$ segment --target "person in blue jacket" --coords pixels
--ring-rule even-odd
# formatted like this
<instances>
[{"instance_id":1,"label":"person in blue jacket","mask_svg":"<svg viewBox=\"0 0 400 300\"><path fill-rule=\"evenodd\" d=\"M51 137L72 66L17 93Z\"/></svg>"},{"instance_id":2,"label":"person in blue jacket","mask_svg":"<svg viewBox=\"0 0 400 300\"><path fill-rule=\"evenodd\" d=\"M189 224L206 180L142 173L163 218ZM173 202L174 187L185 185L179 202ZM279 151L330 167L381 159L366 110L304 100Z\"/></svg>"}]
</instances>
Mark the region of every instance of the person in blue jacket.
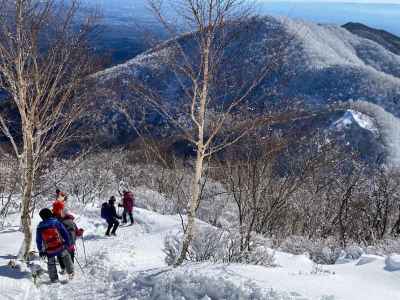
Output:
<instances>
[{"instance_id":1,"label":"person in blue jacket","mask_svg":"<svg viewBox=\"0 0 400 300\"><path fill-rule=\"evenodd\" d=\"M73 246L68 232L62 223L54 217L50 209L45 208L41 210L39 214L43 221L40 222L37 228L36 238L36 242L40 257L47 257L48 271L51 282L58 282L58 276L56 264L56 258L59 257L65 264L67 273L69 274L69 278L72 279L74 274L74 268L68 249Z\"/></svg>"}]
</instances>

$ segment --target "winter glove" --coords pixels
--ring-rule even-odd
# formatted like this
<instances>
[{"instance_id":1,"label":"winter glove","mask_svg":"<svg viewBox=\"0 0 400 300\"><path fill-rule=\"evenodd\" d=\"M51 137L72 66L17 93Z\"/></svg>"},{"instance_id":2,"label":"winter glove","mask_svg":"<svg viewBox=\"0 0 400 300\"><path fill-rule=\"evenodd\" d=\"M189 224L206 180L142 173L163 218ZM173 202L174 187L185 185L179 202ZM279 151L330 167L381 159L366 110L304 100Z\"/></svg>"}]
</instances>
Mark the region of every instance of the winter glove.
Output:
<instances>
[{"instance_id":1,"label":"winter glove","mask_svg":"<svg viewBox=\"0 0 400 300\"><path fill-rule=\"evenodd\" d=\"M42 251L41 252L40 250L39 255L41 258L45 258L47 256L46 252Z\"/></svg>"},{"instance_id":2,"label":"winter glove","mask_svg":"<svg viewBox=\"0 0 400 300\"><path fill-rule=\"evenodd\" d=\"M75 245L71 245L67 247L67 250L70 252L75 252Z\"/></svg>"},{"instance_id":3,"label":"winter glove","mask_svg":"<svg viewBox=\"0 0 400 300\"><path fill-rule=\"evenodd\" d=\"M83 236L84 231L85 230L81 228L76 231L76 236L79 237Z\"/></svg>"}]
</instances>

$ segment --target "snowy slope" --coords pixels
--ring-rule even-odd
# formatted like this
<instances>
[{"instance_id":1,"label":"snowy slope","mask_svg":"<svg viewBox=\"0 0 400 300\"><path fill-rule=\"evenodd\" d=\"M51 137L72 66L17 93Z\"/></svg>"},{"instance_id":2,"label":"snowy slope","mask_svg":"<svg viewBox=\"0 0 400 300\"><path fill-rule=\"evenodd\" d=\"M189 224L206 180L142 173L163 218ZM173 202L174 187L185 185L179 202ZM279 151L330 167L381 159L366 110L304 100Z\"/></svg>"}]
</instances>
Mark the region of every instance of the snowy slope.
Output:
<instances>
[{"instance_id":1,"label":"snowy slope","mask_svg":"<svg viewBox=\"0 0 400 300\"><path fill-rule=\"evenodd\" d=\"M180 220L178 216L164 216L142 209L136 209L134 215L137 222L133 227L120 228L117 238L107 238L103 236L104 226L98 216L98 208L86 209L84 215L78 217L78 223L87 229L86 246L88 257L88 264L84 266L85 274L76 266L76 278L67 284L48 285L45 273L41 276L39 288L34 287L28 273L10 269L6 264L17 250L21 235L12 227L0 233L0 299L162 299L198 300L219 299L245 299L340 300L361 300L400 299L400 271L386 271L384 257L363 257L358 261L332 266L317 266L304 255L292 255L276 251L276 261L279 267L275 268L234 264L228 265L204 263L188 264L175 270L164 263L163 240L168 233L180 231ZM78 241L78 258L80 263L84 264L81 241Z\"/></svg>"},{"instance_id":2,"label":"snowy slope","mask_svg":"<svg viewBox=\"0 0 400 300\"><path fill-rule=\"evenodd\" d=\"M235 63L241 63L241 68L249 68L250 64L243 64L244 61L252 61L257 59L262 63L263 56L275 46L277 35L283 38L284 43L288 43L286 61L284 66L274 78L267 78L263 84L264 87L269 85L269 80L273 80L275 87L281 95L290 96L309 101L323 103L335 100L365 100L379 104L399 117L400 113L399 107L393 100L399 98L400 86L400 57L372 40L362 38L351 33L342 27L333 25L322 25L304 21L280 17L266 17L250 20L246 26L242 26L243 35L240 41L233 45L226 51L228 56L233 50L236 54L227 58L226 68L235 67ZM167 42L158 47L148 51L125 63L106 70L97 74L98 80L106 86L115 79L120 80L123 88L132 79L143 80L153 88L162 92L175 91L175 93L165 93L167 100L173 103L180 93L177 80L169 74L165 62L165 58L174 43ZM197 51L191 45L193 37L189 33L178 40L188 48L188 53ZM262 101L269 101L268 96ZM235 49L239 44L241 49Z\"/></svg>"},{"instance_id":3,"label":"snowy slope","mask_svg":"<svg viewBox=\"0 0 400 300\"><path fill-rule=\"evenodd\" d=\"M268 75L254 94L254 98L249 101L254 111L268 111L276 107L290 107L288 103L317 110L327 104L338 102L364 101L378 105L390 113L396 118L400 118L400 56L388 50L377 42L354 35L342 27L333 25L324 25L281 17L254 18L239 30L244 31L239 35L239 41L227 49L224 66L232 77L233 84L229 86L218 85L215 90L215 99L225 99L227 93L234 92L233 86L239 86L244 77L250 80L257 72L257 64L263 64L267 52L270 56L279 38L289 43L280 69ZM181 86L186 80L178 80L166 63L174 43L168 41L148 51L125 63L98 73L94 76L99 82L97 99L127 102L132 117L136 114L135 108L141 107L142 97L134 94L131 87L132 82L139 82L157 92L172 114L176 112L185 96ZM356 151L363 153L373 161L387 152L393 158L392 150L385 151L381 140L376 138L379 134L376 130L370 135L356 129L348 135L355 141L349 141ZM123 115L113 111L119 117L102 119L98 128L114 128L107 137L119 132L129 132ZM324 122L313 120L306 126L311 132L316 129L326 129L339 118L333 113L326 116ZM196 50L193 46L193 35L189 33L177 39L190 57L196 55ZM156 136L162 130L167 131L172 129L155 116L148 119ZM172 134L168 132L160 133L165 135ZM105 108L108 117L110 112ZM123 135L120 139L125 140Z\"/></svg>"},{"instance_id":4,"label":"snowy slope","mask_svg":"<svg viewBox=\"0 0 400 300\"><path fill-rule=\"evenodd\" d=\"M334 122L333 126L337 129L342 130L346 128L347 128L354 123L355 123L362 128L363 128L372 132L376 135L379 135L379 131L376 125L374 120L368 116L357 111L350 109L345 112L345 114L340 119Z\"/></svg>"}]
</instances>

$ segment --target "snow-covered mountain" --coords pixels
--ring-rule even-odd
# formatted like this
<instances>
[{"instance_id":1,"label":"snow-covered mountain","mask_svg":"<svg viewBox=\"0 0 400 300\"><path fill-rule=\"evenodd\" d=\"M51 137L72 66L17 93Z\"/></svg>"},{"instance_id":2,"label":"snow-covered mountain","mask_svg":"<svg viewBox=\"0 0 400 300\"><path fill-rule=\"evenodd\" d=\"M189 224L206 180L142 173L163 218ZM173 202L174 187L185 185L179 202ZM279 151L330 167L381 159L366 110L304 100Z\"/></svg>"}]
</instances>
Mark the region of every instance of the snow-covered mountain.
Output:
<instances>
[{"instance_id":1,"label":"snow-covered mountain","mask_svg":"<svg viewBox=\"0 0 400 300\"><path fill-rule=\"evenodd\" d=\"M225 71L231 73L233 82L243 82L243 78L250 77L261 66L276 48L278 38L285 43L284 58L280 58L281 65L267 76L249 102L256 109L266 109L290 103L315 108L337 102L362 101L369 102L377 105L396 117L400 117L400 57L376 41L358 36L339 26L331 25L322 25L303 21L277 17L254 18L234 29L240 32L238 40L225 51ZM181 83L165 62L171 52L174 43L168 41L163 44L142 54L127 62L96 74L102 96L106 95L107 100L126 102L136 106L141 100L132 92L131 82L139 81L157 91L171 107L175 107L183 95ZM372 150L370 143L378 145L382 143L379 133L358 125L358 131L362 132L362 148ZM188 54L194 57L197 49L193 46L194 34L190 33L182 36L178 40ZM333 113L326 117L326 122L315 122L311 127L329 127L342 116ZM121 116L116 113L112 116L113 128L121 128ZM217 96L226 93L226 86L218 86L214 92ZM353 138L361 135L354 132L349 135ZM124 133L130 132L125 128ZM354 112L353 117L358 115Z\"/></svg>"},{"instance_id":2,"label":"snow-covered mountain","mask_svg":"<svg viewBox=\"0 0 400 300\"><path fill-rule=\"evenodd\" d=\"M241 38L248 43L236 43L245 48L240 49L241 58L252 59L256 56L262 57L274 43L270 36L276 37L278 33L290 40L287 57L279 77L290 75L289 82L285 84L279 80L274 82L280 86L279 94L309 102L327 103L333 101L364 100L378 104L396 115L400 115L400 57L376 42L357 36L338 26L330 25L320 25L312 23L284 18L265 17L260 19L252 19L243 31L252 35ZM167 81L162 84L155 82L154 88L172 90L177 88L176 78L172 77L166 78L167 69L164 62L164 58L172 44L167 42L162 46L148 51L125 63L99 73L99 81L106 83L110 80L117 79L126 79L131 80L145 76L149 76L154 79L161 78ZM181 42L188 45L191 41L190 35L181 38ZM168 101L174 101L178 92L170 93ZM236 55L230 59L229 63L233 64L232 60L238 60ZM228 49L233 51L238 49Z\"/></svg>"}]
</instances>

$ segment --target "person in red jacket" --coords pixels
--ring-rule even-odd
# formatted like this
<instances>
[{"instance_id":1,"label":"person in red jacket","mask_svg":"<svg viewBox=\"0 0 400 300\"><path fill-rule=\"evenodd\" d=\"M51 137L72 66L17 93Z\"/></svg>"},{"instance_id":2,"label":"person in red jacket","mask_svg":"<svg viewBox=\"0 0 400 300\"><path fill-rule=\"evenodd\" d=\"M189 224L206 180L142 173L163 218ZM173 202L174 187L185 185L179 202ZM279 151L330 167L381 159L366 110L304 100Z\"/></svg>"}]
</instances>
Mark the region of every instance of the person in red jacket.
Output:
<instances>
[{"instance_id":1,"label":"person in red jacket","mask_svg":"<svg viewBox=\"0 0 400 300\"><path fill-rule=\"evenodd\" d=\"M77 238L83 236L84 230L78 228L74 220L74 216L68 213L65 213L64 206L57 202L55 202L53 206L53 214L56 219L62 223L67 230L69 234L71 245L68 249L70 255L73 263L75 259L75 252L76 248L75 247ZM61 266L61 274L65 273L65 269L66 269L65 265L62 260L58 257L60 268Z\"/></svg>"},{"instance_id":2,"label":"person in red jacket","mask_svg":"<svg viewBox=\"0 0 400 300\"><path fill-rule=\"evenodd\" d=\"M60 192L57 188L56 195L57 193L57 197L56 199L53 203L53 212L55 212L59 214L62 212L60 211L65 209L65 203L66 195L64 192Z\"/></svg>"},{"instance_id":3,"label":"person in red jacket","mask_svg":"<svg viewBox=\"0 0 400 300\"><path fill-rule=\"evenodd\" d=\"M122 205L119 206L122 206L124 208L122 218L123 216L123 220L122 223L125 224L127 223L127 215L128 213L131 222L130 226L131 225L135 224L134 223L132 212L133 211L134 203L135 200L133 195L132 192L128 191L124 191L122 197Z\"/></svg>"}]
</instances>

